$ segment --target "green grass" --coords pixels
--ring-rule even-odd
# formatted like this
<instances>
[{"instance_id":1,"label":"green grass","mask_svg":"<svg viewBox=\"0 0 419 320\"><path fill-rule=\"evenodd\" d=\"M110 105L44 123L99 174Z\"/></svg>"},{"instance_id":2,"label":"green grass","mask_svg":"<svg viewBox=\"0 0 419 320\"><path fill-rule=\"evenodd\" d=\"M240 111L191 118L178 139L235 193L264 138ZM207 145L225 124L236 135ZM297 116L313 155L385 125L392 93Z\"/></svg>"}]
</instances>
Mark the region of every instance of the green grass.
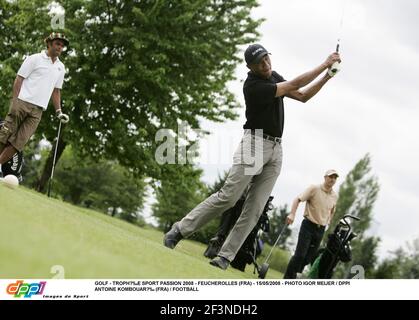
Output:
<instances>
[{"instance_id":1,"label":"green grass","mask_svg":"<svg viewBox=\"0 0 419 320\"><path fill-rule=\"evenodd\" d=\"M119 278L191 279L206 278L216 279L221 278L258 278L253 273L253 266L248 266L245 274L230 267L224 271L209 265L209 260L203 256L205 245L191 241L181 241L173 251L162 245L163 233L151 228L141 228L123 221L98 212L77 207L55 199L50 199L43 195L24 188L12 190L0 184L0 278L46 279L55 276L51 272L51 268L56 265L64 266L65 278L72 279ZM270 269L266 278L282 278L282 274Z\"/></svg>"}]
</instances>

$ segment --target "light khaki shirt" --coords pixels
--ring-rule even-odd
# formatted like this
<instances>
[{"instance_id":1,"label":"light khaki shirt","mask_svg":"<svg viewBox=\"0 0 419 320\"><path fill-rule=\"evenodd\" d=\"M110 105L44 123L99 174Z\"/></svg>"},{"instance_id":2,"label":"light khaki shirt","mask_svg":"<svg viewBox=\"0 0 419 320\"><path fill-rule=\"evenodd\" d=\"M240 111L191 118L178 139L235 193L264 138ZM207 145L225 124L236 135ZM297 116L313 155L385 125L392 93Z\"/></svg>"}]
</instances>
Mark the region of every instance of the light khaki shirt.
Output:
<instances>
[{"instance_id":1,"label":"light khaki shirt","mask_svg":"<svg viewBox=\"0 0 419 320\"><path fill-rule=\"evenodd\" d=\"M319 225L325 226L330 223L331 218L335 210L336 205L338 197L336 193L332 190L327 192L323 185L312 185L303 192L298 198L301 202L307 201L305 208L304 217L315 223Z\"/></svg>"}]
</instances>

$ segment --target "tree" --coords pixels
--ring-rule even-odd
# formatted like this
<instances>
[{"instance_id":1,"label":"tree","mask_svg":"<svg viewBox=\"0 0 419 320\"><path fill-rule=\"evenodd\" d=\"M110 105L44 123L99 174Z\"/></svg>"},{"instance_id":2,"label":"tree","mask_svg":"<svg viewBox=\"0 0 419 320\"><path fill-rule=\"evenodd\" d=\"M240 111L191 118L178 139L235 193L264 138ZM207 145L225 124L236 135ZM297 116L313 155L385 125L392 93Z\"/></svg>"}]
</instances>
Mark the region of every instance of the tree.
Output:
<instances>
[{"instance_id":1,"label":"tree","mask_svg":"<svg viewBox=\"0 0 419 320\"><path fill-rule=\"evenodd\" d=\"M42 40L46 35L47 30L49 30L49 23L50 19L48 15L49 11L46 0L17 0L0 0L0 111L3 117L7 111L12 94L12 88L13 82L16 76L16 73L22 62L23 57L38 51L44 47Z\"/></svg>"},{"instance_id":2,"label":"tree","mask_svg":"<svg viewBox=\"0 0 419 320\"><path fill-rule=\"evenodd\" d=\"M73 153L71 148L68 148L63 155L62 162L57 166L55 176L53 188L53 194L57 194L65 200L74 204L98 210L134 223L139 219L138 212L142 209L144 204L146 183L143 180L133 176L131 172L114 162L106 161L102 161L96 162L89 159L80 159Z\"/></svg>"},{"instance_id":3,"label":"tree","mask_svg":"<svg viewBox=\"0 0 419 320\"><path fill-rule=\"evenodd\" d=\"M405 253L404 259L402 259L401 267L401 271L400 278L405 279L419 279L419 239L415 239L413 242L408 244Z\"/></svg>"},{"instance_id":4,"label":"tree","mask_svg":"<svg viewBox=\"0 0 419 320\"><path fill-rule=\"evenodd\" d=\"M331 233L339 221L343 216L349 214L360 218L360 221L353 222L352 226L354 231L359 236L352 241L352 260L351 265L359 265L363 267L367 277L371 276L377 259L376 255L376 251L379 240L379 238L367 236L366 232L369 228L371 223L373 207L378 195L379 190L379 186L377 178L370 174L371 169L370 162L371 162L369 153L362 158L348 174L345 179L339 190L339 197L334 218L329 229ZM348 276L350 268L342 264L336 269L335 276L341 278ZM328 237L324 237L325 242Z\"/></svg>"},{"instance_id":5,"label":"tree","mask_svg":"<svg viewBox=\"0 0 419 320\"><path fill-rule=\"evenodd\" d=\"M410 243L407 244L406 248L400 247L396 251L392 252L390 257L381 262L375 270L374 277L378 279L419 279L419 238Z\"/></svg>"},{"instance_id":6,"label":"tree","mask_svg":"<svg viewBox=\"0 0 419 320\"><path fill-rule=\"evenodd\" d=\"M199 180L202 174L202 170L194 168L193 166L188 164L189 165L177 166L172 166L172 168L176 170L178 174L173 174L171 178L159 182L155 188L156 196L156 201L152 206L153 215L157 218L159 226L162 230L167 231L169 230L173 223L180 220L200 202L205 198L205 185Z\"/></svg>"},{"instance_id":7,"label":"tree","mask_svg":"<svg viewBox=\"0 0 419 320\"><path fill-rule=\"evenodd\" d=\"M391 253L392 257L386 259L379 264L376 268L374 274L374 278L379 279L395 279L402 278L402 273L401 269L402 264L406 257L403 249L399 248L394 252Z\"/></svg>"},{"instance_id":8,"label":"tree","mask_svg":"<svg viewBox=\"0 0 419 320\"><path fill-rule=\"evenodd\" d=\"M71 145L79 155L116 160L123 166L131 168L137 176L147 175L158 180L165 179L165 170L156 163L154 156L156 147L155 135L160 128L176 130L180 120L198 129L200 119L222 121L236 118L235 109L238 105L233 95L226 87L226 83L234 79L234 69L241 59L237 55L240 45L254 41L258 34L256 30L261 21L251 18L250 11L258 5L256 0L232 1L205 0L189 1L185 0L173 1L162 0L150 1L115 1L61 0L61 4L65 10L65 32L70 40L70 47L63 59L68 70L62 96L64 109L70 113L72 119L63 132L60 145ZM27 0L11 1L1 0L12 14L1 13L0 29L5 37L2 44L8 48L2 56L0 78L2 88L0 102L6 101L11 91L11 84L23 56L37 51L44 46L39 40L46 36L50 19L47 0ZM51 107L44 116L36 137L44 136L52 142L57 133L57 123ZM51 161L47 161L46 176L50 170ZM45 178L39 188L43 190L45 186Z\"/></svg>"}]
</instances>

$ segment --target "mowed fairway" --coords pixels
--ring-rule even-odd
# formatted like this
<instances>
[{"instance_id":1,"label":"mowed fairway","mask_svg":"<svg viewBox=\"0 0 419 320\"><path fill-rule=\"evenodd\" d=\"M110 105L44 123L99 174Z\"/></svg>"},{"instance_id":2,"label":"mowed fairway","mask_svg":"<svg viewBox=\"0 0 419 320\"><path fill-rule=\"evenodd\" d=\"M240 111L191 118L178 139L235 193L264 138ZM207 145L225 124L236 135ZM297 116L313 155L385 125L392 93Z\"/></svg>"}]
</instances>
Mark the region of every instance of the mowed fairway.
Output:
<instances>
[{"instance_id":1,"label":"mowed fairway","mask_svg":"<svg viewBox=\"0 0 419 320\"><path fill-rule=\"evenodd\" d=\"M0 278L15 279L45 279L55 277L50 268L58 265L64 268L65 278L79 279L102 278L154 278L158 279L167 278L195 278L258 278L253 273L253 266L247 266L247 272L243 273L232 268L223 271L209 265L209 260L203 256L205 245L191 241L181 241L174 251L162 246L163 233L151 228L141 228L123 221L95 211L79 208L55 199L50 199L43 195L21 187L15 191L0 184ZM266 278L282 278L282 274L271 269Z\"/></svg>"}]
</instances>

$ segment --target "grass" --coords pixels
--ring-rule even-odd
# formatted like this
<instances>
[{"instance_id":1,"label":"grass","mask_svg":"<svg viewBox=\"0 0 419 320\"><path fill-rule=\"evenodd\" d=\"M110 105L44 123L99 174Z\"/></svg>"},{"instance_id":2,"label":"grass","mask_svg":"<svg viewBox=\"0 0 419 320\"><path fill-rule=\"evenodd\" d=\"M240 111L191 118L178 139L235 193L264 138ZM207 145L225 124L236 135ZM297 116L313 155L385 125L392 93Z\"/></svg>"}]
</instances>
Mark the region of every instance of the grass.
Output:
<instances>
[{"instance_id":1,"label":"grass","mask_svg":"<svg viewBox=\"0 0 419 320\"><path fill-rule=\"evenodd\" d=\"M208 259L203 256L205 248L203 244L191 241L181 241L173 251L162 245L163 233L151 228L141 228L123 221L98 212L77 207L21 187L15 191L0 184L0 279L45 279L55 277L50 268L57 265L63 267L66 279L84 279L121 278L144 279L209 279L258 278L253 273L253 266L247 266L245 274L230 267L224 271L209 265ZM270 269L266 278L282 278L282 274Z\"/></svg>"}]
</instances>

